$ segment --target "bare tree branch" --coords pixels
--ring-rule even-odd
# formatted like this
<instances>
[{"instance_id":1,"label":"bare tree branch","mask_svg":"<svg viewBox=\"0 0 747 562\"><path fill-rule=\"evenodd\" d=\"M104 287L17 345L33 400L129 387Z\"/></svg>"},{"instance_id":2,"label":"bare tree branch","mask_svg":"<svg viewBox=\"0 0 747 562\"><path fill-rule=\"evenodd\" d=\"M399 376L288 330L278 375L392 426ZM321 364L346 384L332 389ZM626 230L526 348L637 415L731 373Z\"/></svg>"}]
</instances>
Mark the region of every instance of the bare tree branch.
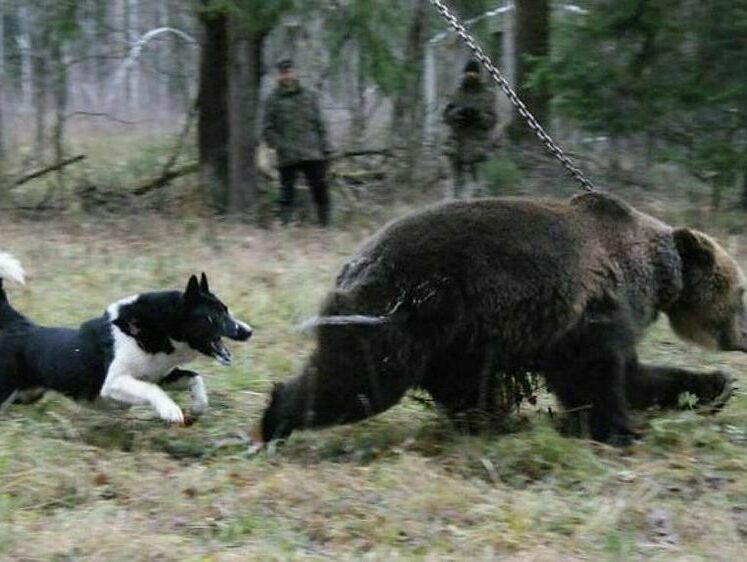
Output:
<instances>
[{"instance_id":1,"label":"bare tree branch","mask_svg":"<svg viewBox=\"0 0 747 562\"><path fill-rule=\"evenodd\" d=\"M67 118L78 116L93 117L102 117L121 124L130 125L135 125L139 123L136 121L130 121L115 117L107 113L101 112L76 111L66 115L66 119Z\"/></svg>"},{"instance_id":2,"label":"bare tree branch","mask_svg":"<svg viewBox=\"0 0 747 562\"><path fill-rule=\"evenodd\" d=\"M194 162L161 174L160 176L155 179L147 181L132 191L134 194L140 196L154 190L165 186L174 179L182 176L191 174L199 171L199 164Z\"/></svg>"},{"instance_id":3,"label":"bare tree branch","mask_svg":"<svg viewBox=\"0 0 747 562\"><path fill-rule=\"evenodd\" d=\"M83 154L68 158L46 167L16 179L12 184L16 187L42 176L50 172L58 170L68 165L84 160L87 156Z\"/></svg>"},{"instance_id":4,"label":"bare tree branch","mask_svg":"<svg viewBox=\"0 0 747 562\"><path fill-rule=\"evenodd\" d=\"M387 157L393 156L393 152L389 149L382 148L384 149L369 149L353 150L340 153L336 154L333 154L330 158L331 161L339 160L354 157L360 156L377 155Z\"/></svg>"}]
</instances>

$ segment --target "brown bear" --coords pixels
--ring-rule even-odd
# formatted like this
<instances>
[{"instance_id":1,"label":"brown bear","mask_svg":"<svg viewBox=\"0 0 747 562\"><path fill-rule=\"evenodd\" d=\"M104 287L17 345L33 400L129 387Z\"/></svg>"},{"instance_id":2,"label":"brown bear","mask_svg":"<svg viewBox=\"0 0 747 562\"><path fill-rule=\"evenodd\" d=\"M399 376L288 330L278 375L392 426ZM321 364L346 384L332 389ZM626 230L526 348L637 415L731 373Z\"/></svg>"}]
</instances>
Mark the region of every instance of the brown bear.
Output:
<instances>
[{"instance_id":1,"label":"brown bear","mask_svg":"<svg viewBox=\"0 0 747 562\"><path fill-rule=\"evenodd\" d=\"M494 372L532 372L540 374L568 411L582 411L592 439L625 445L637 437L630 423L628 407L675 407L682 391L697 395L701 404L725 402L731 393L731 379L721 372L697 373L681 369L644 365L637 360L636 345L660 312L665 312L676 334L687 340L713 349L747 351L747 320L743 303L745 280L735 261L709 236L691 229L671 227L612 196L590 192L567 200L542 200L530 198L489 198L440 204L389 223L363 245L358 254L344 266L322 307L316 349L300 374L275 385L254 437L264 442L288 436L293 430L353 422L381 412L398 402L408 389L423 388L450 416L476 410L490 410ZM351 318L350 324L323 321L341 316Z\"/></svg>"}]
</instances>

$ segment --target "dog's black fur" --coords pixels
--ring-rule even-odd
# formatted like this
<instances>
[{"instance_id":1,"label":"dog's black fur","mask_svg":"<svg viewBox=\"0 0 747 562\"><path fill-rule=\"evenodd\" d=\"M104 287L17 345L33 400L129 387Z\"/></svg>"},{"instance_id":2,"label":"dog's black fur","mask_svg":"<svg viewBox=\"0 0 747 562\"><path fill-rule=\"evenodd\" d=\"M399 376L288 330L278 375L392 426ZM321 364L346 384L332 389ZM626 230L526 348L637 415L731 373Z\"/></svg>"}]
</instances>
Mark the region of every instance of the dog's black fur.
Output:
<instances>
[{"instance_id":1,"label":"dog's black fur","mask_svg":"<svg viewBox=\"0 0 747 562\"><path fill-rule=\"evenodd\" d=\"M55 390L77 400L93 400L98 396L109 365L113 358L113 341L110 324L105 315L82 324L79 329L54 328L40 327L15 311L8 302L5 294L0 286L0 403L4 402L16 391L40 388Z\"/></svg>"},{"instance_id":2,"label":"dog's black fur","mask_svg":"<svg viewBox=\"0 0 747 562\"><path fill-rule=\"evenodd\" d=\"M233 319L225 306L209 289L207 278L203 272L200 282L192 275L185 291L168 291L144 293L111 305L102 316L85 322L77 329L39 326L14 309L9 302L0 278L0 405L16 400L20 402L38 399L45 390L56 391L76 400L93 401L99 398L118 353L137 354L139 371L130 375L137 379L160 385L175 383L180 379L193 379L197 373L176 368L177 364L190 359L200 353L217 359L223 363L230 363L230 354L220 341L221 336L236 340L248 340L252 330L246 325ZM130 404L147 403L148 399L125 402ZM136 342L137 347L129 345L129 337Z\"/></svg>"}]
</instances>

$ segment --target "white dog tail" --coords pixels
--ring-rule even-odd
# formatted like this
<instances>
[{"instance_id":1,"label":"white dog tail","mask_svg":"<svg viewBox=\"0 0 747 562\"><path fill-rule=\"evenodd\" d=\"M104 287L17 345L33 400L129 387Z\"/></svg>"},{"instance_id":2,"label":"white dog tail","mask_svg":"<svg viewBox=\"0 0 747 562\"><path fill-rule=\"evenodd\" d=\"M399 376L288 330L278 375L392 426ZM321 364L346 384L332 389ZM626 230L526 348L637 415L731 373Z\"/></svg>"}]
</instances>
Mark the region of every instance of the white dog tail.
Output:
<instances>
[{"instance_id":1,"label":"white dog tail","mask_svg":"<svg viewBox=\"0 0 747 562\"><path fill-rule=\"evenodd\" d=\"M8 253L0 252L0 281L5 280L11 281L20 284L24 284L25 280L25 273L19 261Z\"/></svg>"}]
</instances>

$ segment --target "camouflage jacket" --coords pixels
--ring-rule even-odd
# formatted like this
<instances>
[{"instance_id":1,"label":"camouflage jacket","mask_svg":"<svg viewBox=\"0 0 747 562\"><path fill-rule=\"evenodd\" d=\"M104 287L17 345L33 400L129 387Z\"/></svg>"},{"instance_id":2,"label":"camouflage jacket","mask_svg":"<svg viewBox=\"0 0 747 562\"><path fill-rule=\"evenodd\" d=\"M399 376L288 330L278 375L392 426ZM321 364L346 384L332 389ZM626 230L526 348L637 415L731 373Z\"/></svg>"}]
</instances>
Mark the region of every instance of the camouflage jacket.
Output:
<instances>
[{"instance_id":1,"label":"camouflage jacket","mask_svg":"<svg viewBox=\"0 0 747 562\"><path fill-rule=\"evenodd\" d=\"M454 160L458 162L470 163L483 160L487 157L490 141L490 131L497 122L497 116L495 110L495 94L480 81L475 85L463 84L451 95L443 113L443 119L450 129L450 136L446 146L446 153Z\"/></svg>"},{"instance_id":2,"label":"camouflage jacket","mask_svg":"<svg viewBox=\"0 0 747 562\"><path fill-rule=\"evenodd\" d=\"M292 88L277 86L268 98L266 104L263 125L263 137L271 147L277 151L278 166L283 167L303 161L325 160L330 152L327 142L326 131L316 94L298 84Z\"/></svg>"}]
</instances>

